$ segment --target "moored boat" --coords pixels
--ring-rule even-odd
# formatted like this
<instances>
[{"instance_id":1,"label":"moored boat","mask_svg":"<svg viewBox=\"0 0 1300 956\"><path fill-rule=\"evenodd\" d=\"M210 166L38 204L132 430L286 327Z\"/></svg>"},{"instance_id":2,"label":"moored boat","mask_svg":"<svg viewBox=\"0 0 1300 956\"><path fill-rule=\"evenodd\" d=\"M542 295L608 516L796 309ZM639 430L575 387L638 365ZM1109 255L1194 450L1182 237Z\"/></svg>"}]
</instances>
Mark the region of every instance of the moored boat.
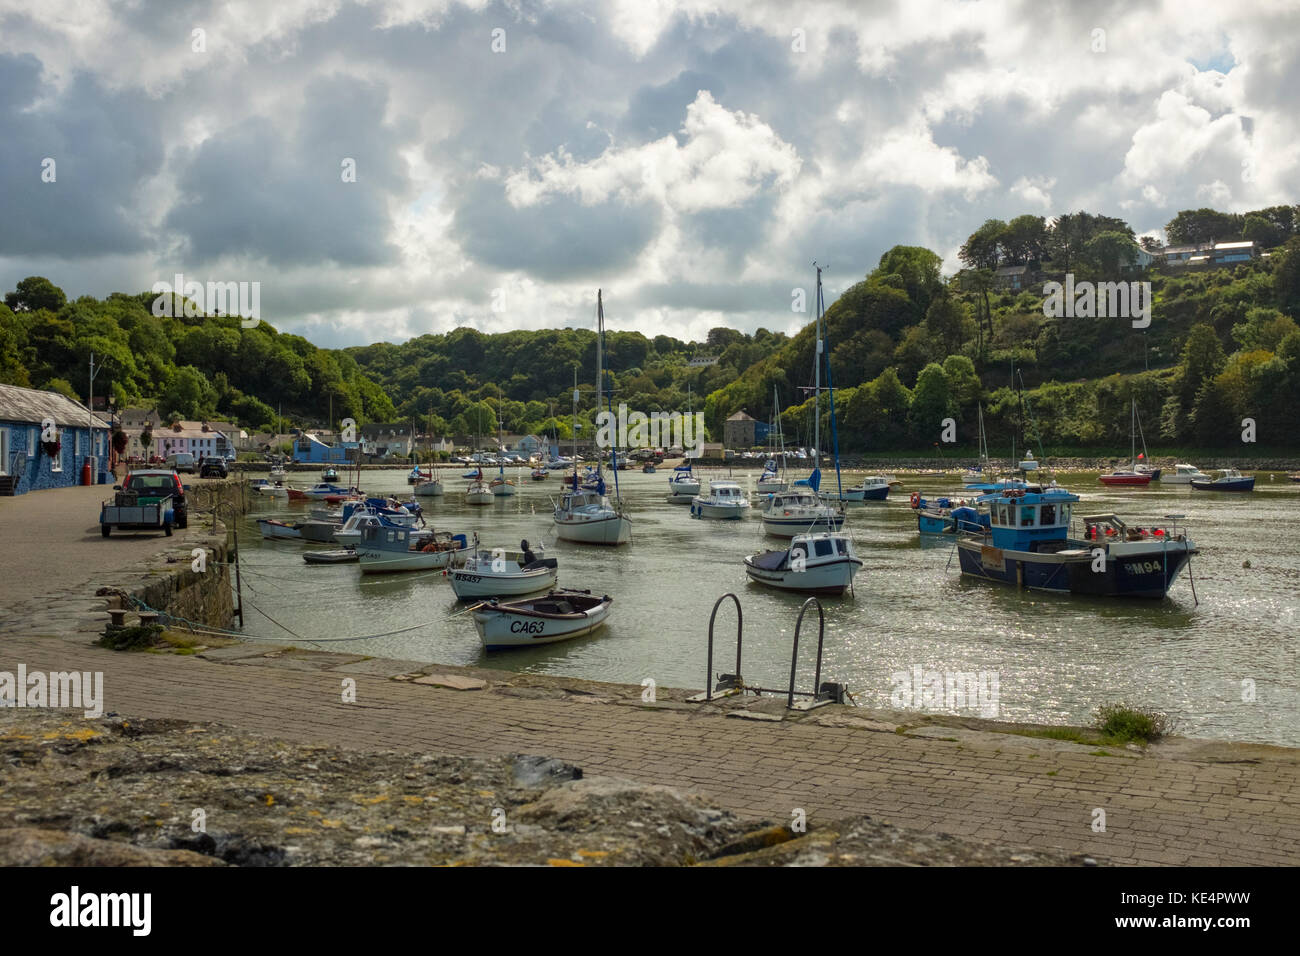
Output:
<instances>
[{"instance_id":1,"label":"moored boat","mask_svg":"<svg viewBox=\"0 0 1300 956\"><path fill-rule=\"evenodd\" d=\"M612 600L608 595L597 597L587 590L562 589L550 592L544 596L512 602L488 601L475 606L471 611L480 639L487 651L545 644L578 637L593 632L604 624L609 616Z\"/></svg>"},{"instance_id":2,"label":"moored boat","mask_svg":"<svg viewBox=\"0 0 1300 956\"><path fill-rule=\"evenodd\" d=\"M413 494L418 497L432 497L443 496L445 492L445 487L435 473L433 476L416 484L413 489Z\"/></svg>"},{"instance_id":3,"label":"moored boat","mask_svg":"<svg viewBox=\"0 0 1300 956\"><path fill-rule=\"evenodd\" d=\"M839 530L845 518L843 509L824 503L812 489L798 489L773 494L764 508L762 515L764 529L768 534L784 537L790 537L818 526Z\"/></svg>"},{"instance_id":4,"label":"moored boat","mask_svg":"<svg viewBox=\"0 0 1300 956\"><path fill-rule=\"evenodd\" d=\"M1187 463L1176 463L1173 473L1165 475L1161 478L1162 484L1167 485L1189 484L1194 480L1212 480L1212 476L1200 470L1197 466Z\"/></svg>"},{"instance_id":5,"label":"moored boat","mask_svg":"<svg viewBox=\"0 0 1300 956\"><path fill-rule=\"evenodd\" d=\"M925 499L920 492L912 492L910 503L917 517L918 532L923 535L932 534L953 534L959 531L979 532L989 526L989 516L986 510L981 510L980 498L974 499L974 503L968 503L966 499L944 496L931 500Z\"/></svg>"},{"instance_id":6,"label":"moored boat","mask_svg":"<svg viewBox=\"0 0 1300 956\"><path fill-rule=\"evenodd\" d=\"M304 561L313 564L332 564L357 562L358 558L354 548L343 548L341 549L308 551L303 554Z\"/></svg>"},{"instance_id":7,"label":"moored boat","mask_svg":"<svg viewBox=\"0 0 1300 956\"><path fill-rule=\"evenodd\" d=\"M287 539L302 540L302 533L298 524L289 524L278 519L260 518L257 522L263 537L267 539Z\"/></svg>"},{"instance_id":8,"label":"moored boat","mask_svg":"<svg viewBox=\"0 0 1300 956\"><path fill-rule=\"evenodd\" d=\"M484 480L480 469L465 491L465 503L472 505L487 505L492 504L496 497L490 485Z\"/></svg>"},{"instance_id":9,"label":"moored boat","mask_svg":"<svg viewBox=\"0 0 1300 956\"><path fill-rule=\"evenodd\" d=\"M1235 468L1219 469L1219 477L1207 480L1193 479L1189 483L1193 489L1207 491L1240 492L1248 492L1253 491L1256 477L1243 475Z\"/></svg>"},{"instance_id":10,"label":"moored boat","mask_svg":"<svg viewBox=\"0 0 1300 956\"><path fill-rule=\"evenodd\" d=\"M990 511L990 526L975 533L961 533L956 543L962 574L1012 586L1064 593L1119 597L1163 598L1196 549L1178 523L1179 515L1166 516L1173 524L1142 528L1130 527L1112 514L1082 516L1083 534L1078 538L1069 537L1071 510L1080 498L1063 488L1050 486L1038 491L1012 490L985 495Z\"/></svg>"},{"instance_id":11,"label":"moored boat","mask_svg":"<svg viewBox=\"0 0 1300 956\"><path fill-rule=\"evenodd\" d=\"M466 557L462 566L445 572L457 598L463 600L478 598L522 596L552 589L557 581L558 563L555 558L538 558L531 550L527 541L522 541L519 553L509 555L503 550L484 551L479 548L476 536L474 550Z\"/></svg>"},{"instance_id":12,"label":"moored boat","mask_svg":"<svg viewBox=\"0 0 1300 956\"><path fill-rule=\"evenodd\" d=\"M691 506L691 515L696 518L733 519L743 518L749 511L750 503L738 483L727 480L710 481L709 495L703 496L694 496Z\"/></svg>"},{"instance_id":13,"label":"moored boat","mask_svg":"<svg viewBox=\"0 0 1300 956\"><path fill-rule=\"evenodd\" d=\"M356 550L362 573L379 573L440 570L459 563L469 550L465 535L453 535L448 532L436 532L422 545L413 538L414 532L406 528L368 526L364 529Z\"/></svg>"},{"instance_id":14,"label":"moored boat","mask_svg":"<svg viewBox=\"0 0 1300 956\"><path fill-rule=\"evenodd\" d=\"M765 551L745 557L744 561L747 577L757 583L780 589L814 594L837 595L852 587L854 576L864 563L856 555L848 535L840 532L825 531L792 536L790 548Z\"/></svg>"},{"instance_id":15,"label":"moored boat","mask_svg":"<svg viewBox=\"0 0 1300 956\"><path fill-rule=\"evenodd\" d=\"M700 493L701 487L700 480L694 476L691 465L688 461L686 464L675 466L668 480L669 492L669 502L674 503L690 503L693 498Z\"/></svg>"}]
</instances>

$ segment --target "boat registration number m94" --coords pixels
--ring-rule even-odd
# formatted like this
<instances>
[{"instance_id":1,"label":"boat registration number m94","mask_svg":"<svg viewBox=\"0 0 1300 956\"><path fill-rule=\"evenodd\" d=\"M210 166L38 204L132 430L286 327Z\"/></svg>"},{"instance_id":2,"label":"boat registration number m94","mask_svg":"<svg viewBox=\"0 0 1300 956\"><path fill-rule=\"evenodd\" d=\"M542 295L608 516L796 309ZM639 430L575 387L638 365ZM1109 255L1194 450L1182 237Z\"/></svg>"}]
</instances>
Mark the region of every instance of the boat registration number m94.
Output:
<instances>
[{"instance_id":1,"label":"boat registration number m94","mask_svg":"<svg viewBox=\"0 0 1300 956\"><path fill-rule=\"evenodd\" d=\"M544 632L545 622L541 621L513 621L510 628L512 633L529 633L531 634L540 633Z\"/></svg>"},{"instance_id":2,"label":"boat registration number m94","mask_svg":"<svg viewBox=\"0 0 1300 956\"><path fill-rule=\"evenodd\" d=\"M1162 572L1164 569L1163 562L1159 559L1154 560L1139 562L1125 562L1124 567L1126 573L1135 575Z\"/></svg>"}]
</instances>

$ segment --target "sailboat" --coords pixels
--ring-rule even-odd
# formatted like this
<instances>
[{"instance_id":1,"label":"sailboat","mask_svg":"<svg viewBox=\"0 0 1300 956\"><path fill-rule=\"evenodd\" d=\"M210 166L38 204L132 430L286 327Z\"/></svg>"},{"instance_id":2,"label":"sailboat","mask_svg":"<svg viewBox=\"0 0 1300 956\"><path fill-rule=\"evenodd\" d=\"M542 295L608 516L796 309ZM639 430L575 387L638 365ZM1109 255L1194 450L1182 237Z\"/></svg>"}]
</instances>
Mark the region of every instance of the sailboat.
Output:
<instances>
[{"instance_id":1,"label":"sailboat","mask_svg":"<svg viewBox=\"0 0 1300 956\"><path fill-rule=\"evenodd\" d=\"M817 299L815 365L814 444L812 449L814 468L808 478L797 481L791 490L775 493L768 500L762 516L765 531L769 534L785 537L812 530L816 525L824 525L831 530L838 530L844 522L844 508L826 504L818 495L822 475L819 467L821 368L823 352L821 270L817 267ZM837 491L843 492L838 486L840 481L837 446L836 448ZM831 396L832 424L834 428L833 391L827 381Z\"/></svg>"},{"instance_id":2,"label":"sailboat","mask_svg":"<svg viewBox=\"0 0 1300 956\"><path fill-rule=\"evenodd\" d=\"M413 480L413 494L422 497L436 497L444 495L445 489L438 476L435 463L431 459L428 473L421 472L418 461L410 476ZM432 424L433 406L431 401L429 420L427 430L431 448L432 446Z\"/></svg>"},{"instance_id":3,"label":"sailboat","mask_svg":"<svg viewBox=\"0 0 1300 956\"><path fill-rule=\"evenodd\" d=\"M1136 450L1137 415L1135 397L1131 402L1131 459L1133 463L1128 469L1117 469L1110 473L1104 473L1099 476L1099 481L1108 486L1147 486L1154 479L1149 470L1142 472L1137 469L1138 460Z\"/></svg>"},{"instance_id":4,"label":"sailboat","mask_svg":"<svg viewBox=\"0 0 1300 956\"><path fill-rule=\"evenodd\" d=\"M978 441L979 463L975 468L964 471L962 477L964 483L970 483L988 480L991 466L981 403L978 407Z\"/></svg>"},{"instance_id":5,"label":"sailboat","mask_svg":"<svg viewBox=\"0 0 1300 956\"><path fill-rule=\"evenodd\" d=\"M627 543L631 535L631 520L618 504L612 503L606 495L597 457L596 486L594 490L583 489L577 469L577 409L579 394L575 381L573 418L574 422L574 472L566 481L566 490L553 515L557 536L562 539L582 543L612 545ZM604 325L602 292L598 289L597 318L597 409L605 392L602 366ZM617 449L613 448L611 457L617 499Z\"/></svg>"},{"instance_id":6,"label":"sailboat","mask_svg":"<svg viewBox=\"0 0 1300 956\"><path fill-rule=\"evenodd\" d=\"M701 489L700 481L693 473L691 459L689 449L683 449L684 456L683 463L675 466L668 480L669 492L667 499L668 503L685 504L691 504L695 496L699 494ZM690 387L688 383L688 416L693 416L693 411L690 396Z\"/></svg>"},{"instance_id":7,"label":"sailboat","mask_svg":"<svg viewBox=\"0 0 1300 956\"><path fill-rule=\"evenodd\" d=\"M785 469L785 451L784 438L780 431L781 423L777 390L774 385L773 423L769 431L769 449L770 455L757 482L757 491L761 494L770 494L786 490L787 482L778 474ZM776 448L779 439L779 450Z\"/></svg>"},{"instance_id":8,"label":"sailboat","mask_svg":"<svg viewBox=\"0 0 1300 956\"><path fill-rule=\"evenodd\" d=\"M1143 451L1134 462L1133 470L1140 474L1149 474L1154 482L1161 480L1162 468L1151 468L1149 464L1150 460L1146 445L1140 417L1136 409L1136 403L1134 398L1134 417L1137 427L1139 439L1143 446Z\"/></svg>"},{"instance_id":9,"label":"sailboat","mask_svg":"<svg viewBox=\"0 0 1300 956\"><path fill-rule=\"evenodd\" d=\"M499 475L490 482L490 487L493 495L499 497L516 495L517 491L514 481L505 477L504 471L504 456L499 461ZM500 410L500 390L498 386L498 446L502 446L502 422Z\"/></svg>"}]
</instances>

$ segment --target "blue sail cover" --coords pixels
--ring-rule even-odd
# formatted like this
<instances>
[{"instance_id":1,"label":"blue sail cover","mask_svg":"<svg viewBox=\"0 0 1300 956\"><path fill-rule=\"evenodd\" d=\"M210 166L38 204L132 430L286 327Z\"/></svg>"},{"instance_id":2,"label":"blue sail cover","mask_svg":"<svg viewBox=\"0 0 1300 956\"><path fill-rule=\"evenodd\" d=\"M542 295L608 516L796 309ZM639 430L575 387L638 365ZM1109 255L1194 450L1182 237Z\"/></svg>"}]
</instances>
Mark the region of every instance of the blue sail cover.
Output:
<instances>
[{"instance_id":1,"label":"blue sail cover","mask_svg":"<svg viewBox=\"0 0 1300 956\"><path fill-rule=\"evenodd\" d=\"M820 469L814 469L807 479L800 479L795 482L795 486L803 486L810 487L814 492L819 491L821 476Z\"/></svg>"},{"instance_id":2,"label":"blue sail cover","mask_svg":"<svg viewBox=\"0 0 1300 956\"><path fill-rule=\"evenodd\" d=\"M676 466L674 468L674 472L690 473L692 469L692 465L688 463L688 464Z\"/></svg>"}]
</instances>

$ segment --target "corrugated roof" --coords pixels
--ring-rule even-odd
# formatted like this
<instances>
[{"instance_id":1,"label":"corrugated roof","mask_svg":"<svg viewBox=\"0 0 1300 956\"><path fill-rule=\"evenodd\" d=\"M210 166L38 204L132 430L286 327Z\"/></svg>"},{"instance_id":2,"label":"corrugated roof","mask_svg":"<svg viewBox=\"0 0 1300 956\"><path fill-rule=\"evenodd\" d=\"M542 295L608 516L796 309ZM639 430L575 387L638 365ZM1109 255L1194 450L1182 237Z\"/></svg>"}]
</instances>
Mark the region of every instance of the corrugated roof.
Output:
<instances>
[{"instance_id":1,"label":"corrugated roof","mask_svg":"<svg viewBox=\"0 0 1300 956\"><path fill-rule=\"evenodd\" d=\"M58 426L85 427L92 421L94 428L107 430L108 426L101 420L91 416L85 406L57 392L36 390L8 385L0 385L0 421L21 422L38 424L51 417Z\"/></svg>"},{"instance_id":2,"label":"corrugated roof","mask_svg":"<svg viewBox=\"0 0 1300 956\"><path fill-rule=\"evenodd\" d=\"M753 417L743 411L739 411L728 417L727 421L754 421Z\"/></svg>"}]
</instances>

